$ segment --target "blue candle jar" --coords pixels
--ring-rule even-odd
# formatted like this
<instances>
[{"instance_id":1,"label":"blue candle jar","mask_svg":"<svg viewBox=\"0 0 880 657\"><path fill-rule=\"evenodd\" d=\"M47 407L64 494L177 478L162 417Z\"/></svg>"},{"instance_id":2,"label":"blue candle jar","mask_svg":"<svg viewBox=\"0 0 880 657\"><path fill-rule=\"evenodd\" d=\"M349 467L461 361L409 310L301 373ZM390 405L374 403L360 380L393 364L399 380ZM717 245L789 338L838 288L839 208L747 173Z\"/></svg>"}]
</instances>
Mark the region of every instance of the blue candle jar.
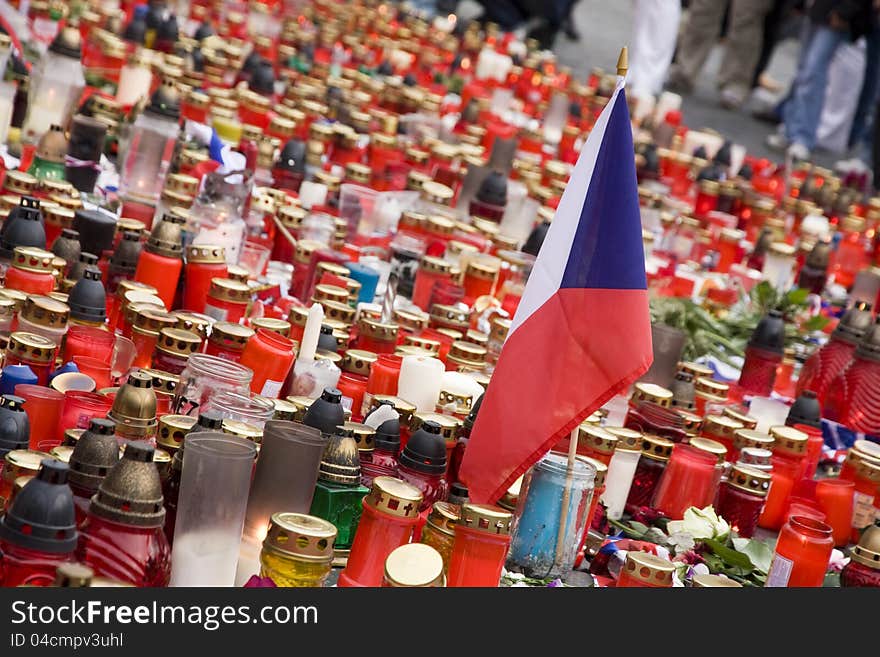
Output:
<instances>
[{"instance_id":1,"label":"blue candle jar","mask_svg":"<svg viewBox=\"0 0 880 657\"><path fill-rule=\"evenodd\" d=\"M570 477L571 488L567 505L563 510L563 498L567 477L567 456L558 453L550 452L529 471L524 478L517 504L515 531L507 563L508 569L517 570L529 577L546 578L563 575L572 570L580 538L583 533L593 491L593 484L596 472L595 467L588 463L580 460L575 461ZM557 560L557 544L561 522L565 523L562 552Z\"/></svg>"}]
</instances>

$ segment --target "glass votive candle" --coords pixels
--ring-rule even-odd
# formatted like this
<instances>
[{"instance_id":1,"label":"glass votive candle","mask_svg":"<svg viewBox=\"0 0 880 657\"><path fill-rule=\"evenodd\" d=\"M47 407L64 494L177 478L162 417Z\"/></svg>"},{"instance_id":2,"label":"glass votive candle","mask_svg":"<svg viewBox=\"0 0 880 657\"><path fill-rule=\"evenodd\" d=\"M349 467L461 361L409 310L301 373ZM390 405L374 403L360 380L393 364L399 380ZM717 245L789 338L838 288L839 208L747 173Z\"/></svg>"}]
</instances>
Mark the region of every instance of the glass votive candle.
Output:
<instances>
[{"instance_id":1,"label":"glass votive candle","mask_svg":"<svg viewBox=\"0 0 880 657\"><path fill-rule=\"evenodd\" d=\"M737 532L740 537L749 538L754 534L771 482L771 478L769 474L760 470L737 464L731 470L727 480L720 485L718 497L718 514L728 522L733 530Z\"/></svg>"},{"instance_id":2,"label":"glass votive candle","mask_svg":"<svg viewBox=\"0 0 880 657\"><path fill-rule=\"evenodd\" d=\"M453 263L434 256L426 255L422 258L415 276L412 298L412 302L423 310L428 311L434 284L438 282L452 282L453 270Z\"/></svg>"},{"instance_id":3,"label":"glass votive candle","mask_svg":"<svg viewBox=\"0 0 880 657\"><path fill-rule=\"evenodd\" d=\"M73 361L80 373L84 374L90 377L94 380L97 389L107 388L111 386L111 369L109 364L98 359L87 356L74 356Z\"/></svg>"},{"instance_id":4,"label":"glass votive candle","mask_svg":"<svg viewBox=\"0 0 880 657\"><path fill-rule=\"evenodd\" d=\"M465 503L461 508L460 517L454 526L455 536L449 562L447 585L451 587L494 587L498 586L511 540L510 534L513 515L500 507Z\"/></svg>"},{"instance_id":5,"label":"glass votive candle","mask_svg":"<svg viewBox=\"0 0 880 657\"><path fill-rule=\"evenodd\" d=\"M74 356L80 355L94 358L110 363L116 337L108 331L97 327L75 325L69 327L64 345L62 360L66 362L72 361Z\"/></svg>"},{"instance_id":6,"label":"glass votive candle","mask_svg":"<svg viewBox=\"0 0 880 657\"><path fill-rule=\"evenodd\" d=\"M831 527L835 546L845 546L849 542L851 531L855 485L853 481L838 479L824 479L817 481L815 495L818 505L826 517L826 523Z\"/></svg>"},{"instance_id":7,"label":"glass votive candle","mask_svg":"<svg viewBox=\"0 0 880 657\"><path fill-rule=\"evenodd\" d=\"M19 396L26 400L23 407L28 417L30 425L30 438L29 445L30 449L38 449L39 445L47 441L55 445L59 444L60 440L57 430L63 408L65 398L63 393L48 387L30 384L20 384L15 387L15 395Z\"/></svg>"},{"instance_id":8,"label":"glass votive candle","mask_svg":"<svg viewBox=\"0 0 880 657\"><path fill-rule=\"evenodd\" d=\"M790 517L783 526L776 543L775 552L765 584L766 587L819 587L823 584L834 545L831 527L825 523L808 517L795 515Z\"/></svg>"},{"instance_id":9,"label":"glass votive candle","mask_svg":"<svg viewBox=\"0 0 880 657\"><path fill-rule=\"evenodd\" d=\"M652 506L672 519L682 519L685 511L692 506L704 507L706 498L711 499L713 488L717 484L715 474L717 459L711 454L686 444L677 444L673 449L668 463L656 491Z\"/></svg>"},{"instance_id":10,"label":"glass votive candle","mask_svg":"<svg viewBox=\"0 0 880 657\"><path fill-rule=\"evenodd\" d=\"M65 430L75 428L88 429L90 421L94 418L104 418L112 407L113 399L97 393L71 390L64 393L65 397L63 409L57 432L59 439L63 439Z\"/></svg>"}]
</instances>

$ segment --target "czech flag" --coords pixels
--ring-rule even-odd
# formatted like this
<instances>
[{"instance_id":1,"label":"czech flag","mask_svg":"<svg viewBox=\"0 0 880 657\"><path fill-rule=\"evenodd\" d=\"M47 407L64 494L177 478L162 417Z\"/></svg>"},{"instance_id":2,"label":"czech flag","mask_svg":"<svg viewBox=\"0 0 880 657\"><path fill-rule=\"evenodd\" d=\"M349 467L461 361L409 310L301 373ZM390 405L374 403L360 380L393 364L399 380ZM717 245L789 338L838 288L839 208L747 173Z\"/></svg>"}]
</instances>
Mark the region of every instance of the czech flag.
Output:
<instances>
[{"instance_id":1,"label":"czech flag","mask_svg":"<svg viewBox=\"0 0 880 657\"><path fill-rule=\"evenodd\" d=\"M514 481L594 411L628 387L649 368L653 357L632 131L624 88L624 79L619 76L617 86L584 145L537 258L481 406L461 465L461 477L475 503L495 502Z\"/></svg>"}]
</instances>

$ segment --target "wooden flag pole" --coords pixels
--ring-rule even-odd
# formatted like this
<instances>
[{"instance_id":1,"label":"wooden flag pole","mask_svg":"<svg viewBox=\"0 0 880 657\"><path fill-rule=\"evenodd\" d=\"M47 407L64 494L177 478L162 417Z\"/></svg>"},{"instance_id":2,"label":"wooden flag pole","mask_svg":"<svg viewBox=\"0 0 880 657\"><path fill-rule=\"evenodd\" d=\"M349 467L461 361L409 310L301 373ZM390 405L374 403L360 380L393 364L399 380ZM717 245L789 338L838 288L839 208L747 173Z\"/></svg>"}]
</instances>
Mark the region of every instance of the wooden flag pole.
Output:
<instances>
[{"instance_id":1,"label":"wooden flag pole","mask_svg":"<svg viewBox=\"0 0 880 657\"><path fill-rule=\"evenodd\" d=\"M568 511L570 503L578 440L579 428L577 425L572 431L570 435L570 441L567 459L566 478L565 485L563 491L559 520L559 527L557 537L555 561L560 568L563 564L563 556L565 545L565 539L568 522Z\"/></svg>"}]
</instances>

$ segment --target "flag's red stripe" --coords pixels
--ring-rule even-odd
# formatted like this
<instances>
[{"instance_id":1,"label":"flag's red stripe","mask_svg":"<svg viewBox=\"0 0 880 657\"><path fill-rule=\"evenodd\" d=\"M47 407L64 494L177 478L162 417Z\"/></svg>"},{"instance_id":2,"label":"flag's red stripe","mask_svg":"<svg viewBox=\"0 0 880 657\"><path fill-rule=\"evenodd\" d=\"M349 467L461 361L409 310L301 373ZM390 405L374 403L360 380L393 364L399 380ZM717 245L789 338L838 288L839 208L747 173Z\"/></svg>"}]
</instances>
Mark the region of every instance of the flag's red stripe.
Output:
<instances>
[{"instance_id":1,"label":"flag's red stripe","mask_svg":"<svg viewBox=\"0 0 880 657\"><path fill-rule=\"evenodd\" d=\"M584 289L572 288L559 290L508 338L490 384L490 393L485 396L462 464L461 475L473 500L478 503L495 502L523 472L583 420L616 394L623 391L649 368L652 354L647 292L643 290Z\"/></svg>"}]
</instances>

